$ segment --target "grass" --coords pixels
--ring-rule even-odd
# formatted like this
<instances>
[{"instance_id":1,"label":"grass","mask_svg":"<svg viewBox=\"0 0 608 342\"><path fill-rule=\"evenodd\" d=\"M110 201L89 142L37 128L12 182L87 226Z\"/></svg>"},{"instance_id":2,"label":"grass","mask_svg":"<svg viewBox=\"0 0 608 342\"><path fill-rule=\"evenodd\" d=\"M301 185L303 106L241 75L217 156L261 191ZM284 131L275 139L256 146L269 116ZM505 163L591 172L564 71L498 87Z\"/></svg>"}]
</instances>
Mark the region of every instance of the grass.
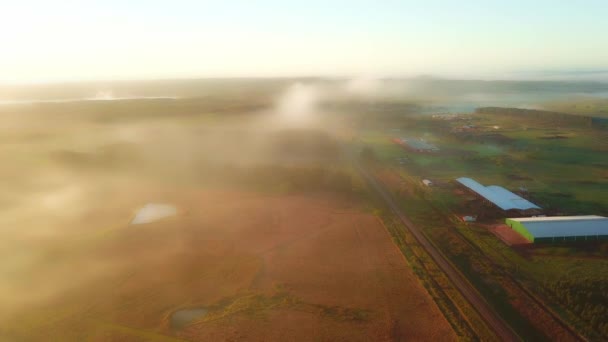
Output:
<instances>
[{"instance_id":1,"label":"grass","mask_svg":"<svg viewBox=\"0 0 608 342\"><path fill-rule=\"evenodd\" d=\"M238 315L245 315L252 316L259 319L264 319L270 310L279 309L288 309L313 313L339 321L364 322L370 318L371 312L365 309L336 306L331 306L314 303L308 303L296 297L280 287L273 295L251 292L230 298L226 298L215 304L208 307L209 311L205 316L192 324L210 322L225 319L231 316Z\"/></svg>"},{"instance_id":2,"label":"grass","mask_svg":"<svg viewBox=\"0 0 608 342\"><path fill-rule=\"evenodd\" d=\"M390 142L391 132L365 131L362 140L374 147L380 160L393 163L400 157L407 155L411 161L401 165L409 173L422 178L432 178L450 180L462 176L471 176L485 184L496 184L514 189L524 186L532 192L533 198L538 200L540 205L568 214L586 214L594 212L600 214L608 214L608 197L601 195L608 192L608 176L604 160L608 149L608 134L605 132L582 128L560 129L565 134L569 134L572 138L561 140L545 140L537 138L548 132L556 132L554 127L542 127L539 131L532 129L526 124L520 123L527 131L520 127L500 133L513 139L512 143L499 144L493 143L489 144L471 140L462 141L453 136L434 134L444 140L437 144L451 147L438 155L408 153ZM485 120L491 120L493 116L481 116ZM569 196L553 196L560 193L568 194ZM415 131L407 134L415 135Z\"/></svg>"},{"instance_id":3,"label":"grass","mask_svg":"<svg viewBox=\"0 0 608 342\"><path fill-rule=\"evenodd\" d=\"M441 127L435 127L438 146L451 146L450 150L437 155L408 154L410 162L395 166L394 160L407 152L390 147L391 132L363 131L363 140L378 152L379 162L383 168L391 168L416 191L408 193L400 191L397 196L411 196L401 206L415 222L425 229L427 234L516 329L525 336L536 340L548 337L530 323L532 311L525 313L525 309L513 304L514 296L526 296L520 291L527 291L547 304L551 312L557 314L588 337L601 338L591 324L602 326L602 322L585 321L572 308L563 306L549 284L566 279L565 285L573 288L584 285L584 279L608 279L608 266L605 253L599 251L585 252L577 248L559 247L542 247L522 254L508 247L485 229L437 222L436 216L445 217L460 207L461 199L442 189L431 189L420 186L420 179L427 178L447 181L462 176L470 176L487 185L494 184L516 189L523 185L530 191L533 201L552 212L567 214L608 214L608 179L603 161L608 149L608 134L604 131L582 128L553 127L549 124L512 118L483 115L475 119L487 125L500 125L500 134L512 139L503 143L488 144L474 139L461 140L456 136L438 132ZM423 130L410 129L409 135L423 134L434 128L425 124ZM567 137L563 139L543 139L539 138L558 134ZM428 205L437 208L439 212L430 209ZM449 226L457 227L450 231Z\"/></svg>"},{"instance_id":4,"label":"grass","mask_svg":"<svg viewBox=\"0 0 608 342\"><path fill-rule=\"evenodd\" d=\"M169 336L146 330L129 327L114 323L97 320L92 321L95 327L91 330L95 332L91 335L87 336L87 340L94 340L98 335L100 340L112 338L115 339L123 338L132 341L142 340L140 341L163 342L182 342L187 340L171 336Z\"/></svg>"},{"instance_id":5,"label":"grass","mask_svg":"<svg viewBox=\"0 0 608 342\"><path fill-rule=\"evenodd\" d=\"M358 199L366 196L363 184L336 158L311 158L304 168L290 166L292 151L270 157L270 168L244 168L232 163L252 156L257 165L267 165L254 147L258 139L246 140L250 122L241 122L253 112L272 107L272 93L260 89L261 96L223 97L213 93L206 97L183 100L126 101L1 107L0 112L6 119L0 133L0 158L7 161L0 171L4 191L0 203L37 209L20 213L16 231L25 234L12 248L41 259L37 267L51 270L38 277L20 279L26 287L40 279L46 290L64 279L52 279L54 264L62 257L69 259L65 280L72 285L85 278L81 288L67 288L66 293L78 296L66 302L48 303L2 325L0 334L33 339L82 340L86 338L156 341L178 341L155 331L162 317L181 304L216 303L200 323L243 315L264 319L272 309L302 310L341 322L363 323L378 318L366 309L305 302L281 288L272 294L244 291L240 281L247 285L259 267L257 259L222 255L221 259L206 253L199 235L182 226L179 250L194 243L191 254L158 254L159 263L149 255L163 252L154 241L170 244L172 240L156 234L167 227L145 229L150 245L144 244L135 236L122 246L129 251L118 263L133 266L135 270L97 279L82 275L97 263L78 263L89 252L101 247L98 261L109 261L117 251L108 247L127 237L128 209L151 196L133 185L180 192L197 187L207 189L223 180L237 188L279 194L326 191ZM371 127L363 136L363 142L372 146L382 163L397 165L396 159L408 154L410 161L400 166L399 176L415 191L401 193L405 210L486 295L521 329L528 330L528 326L509 305L513 290L498 270L520 276L525 285L548 300L552 307L583 331L593 330L583 316L576 318L578 311L558 305L559 295L548 285L566 280L564 288L581 289L586 280L606 280L604 254L590 254L561 247L546 247L526 256L514 252L480 229L453 225L440 215L458 207L458 199L446 192L420 187L420 177L444 180L474 174L485 183L514 187L524 183L543 204L575 213L607 207L606 191L605 134L599 131L539 126L537 122L518 122L509 118L482 116L475 119L479 126L501 125L500 133L512 141L503 143L448 135L449 127L440 127L423 117L406 115L413 106L388 106L386 115L367 115L383 108L375 107L359 118ZM383 209L377 213L416 274L463 340L491 340L495 337L475 311L453 287L415 240ZM83 198L61 206L70 209L87 204L97 208L71 231L61 231L73 221L54 218L60 211L35 211L42 206L37 195L64 184L83 184ZM426 137L443 150L436 155L409 153L389 140L396 136ZM60 240L49 251L21 242L31 236L40 239L52 238ZM94 317L104 317L104 322L83 317L84 325L70 324L82 317L83 307ZM511 181L509 174L530 175L531 181ZM10 248L2 266L14 266ZM563 139L539 139L553 134L568 137ZM311 152L325 155L326 147ZM541 336L532 332L525 336L535 339ZM348 115L342 118L351 122L357 117ZM147 259L134 259L137 251ZM158 284L158 274L168 277ZM263 130L259 139L269 136ZM395 126L401 131L388 131Z\"/></svg>"},{"instance_id":6,"label":"grass","mask_svg":"<svg viewBox=\"0 0 608 342\"><path fill-rule=\"evenodd\" d=\"M540 340L547 340L546 336L536 329L529 321L513 308L509 300L509 295L503 288L501 283L494 279L493 268L488 263L484 262L484 256L477 253L472 249L447 225L440 213L428 206L428 202L410 197L404 201L402 207L413 222L423 229L425 233L435 244L439 249L466 277L484 297L490 304L511 326L517 333L525 339ZM418 202L418 209L412 210L412 202ZM434 220L428 219L433 216L438 218Z\"/></svg>"},{"instance_id":7,"label":"grass","mask_svg":"<svg viewBox=\"0 0 608 342\"><path fill-rule=\"evenodd\" d=\"M216 304L209 307L209 312L199 321L206 322L223 319L230 316L238 314L243 314L261 316L271 309L291 307L298 304L298 300L286 292L279 292L271 296L255 293L249 293L233 298L228 298L223 300Z\"/></svg>"},{"instance_id":8,"label":"grass","mask_svg":"<svg viewBox=\"0 0 608 342\"><path fill-rule=\"evenodd\" d=\"M369 195L370 199L378 209L376 213L392 237L395 244L400 250L415 273L441 310L461 340L493 340L495 336L475 310L459 292L451 286L449 280L414 238L402 225L379 198L375 195ZM417 203L410 203L407 207L408 214L414 213L421 214L427 209Z\"/></svg>"},{"instance_id":9,"label":"grass","mask_svg":"<svg viewBox=\"0 0 608 342\"><path fill-rule=\"evenodd\" d=\"M573 99L566 101L554 101L543 105L546 109L562 112L584 115L589 115L599 117L608 117L608 99L595 97L582 97L577 99Z\"/></svg>"}]
</instances>

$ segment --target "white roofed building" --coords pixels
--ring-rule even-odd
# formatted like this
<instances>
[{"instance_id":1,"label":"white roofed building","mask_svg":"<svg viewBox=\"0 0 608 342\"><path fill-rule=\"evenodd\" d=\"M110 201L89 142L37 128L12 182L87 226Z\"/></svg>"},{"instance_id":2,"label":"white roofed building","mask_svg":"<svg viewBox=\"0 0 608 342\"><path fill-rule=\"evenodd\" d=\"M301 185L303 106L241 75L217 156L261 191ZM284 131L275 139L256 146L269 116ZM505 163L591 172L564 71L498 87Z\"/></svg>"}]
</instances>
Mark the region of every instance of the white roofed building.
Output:
<instances>
[{"instance_id":1,"label":"white roofed building","mask_svg":"<svg viewBox=\"0 0 608 342\"><path fill-rule=\"evenodd\" d=\"M509 218L505 220L507 225L531 242L550 242L578 241L601 240L608 239L608 218L602 216L588 215L586 216L566 216L544 217Z\"/></svg>"}]
</instances>

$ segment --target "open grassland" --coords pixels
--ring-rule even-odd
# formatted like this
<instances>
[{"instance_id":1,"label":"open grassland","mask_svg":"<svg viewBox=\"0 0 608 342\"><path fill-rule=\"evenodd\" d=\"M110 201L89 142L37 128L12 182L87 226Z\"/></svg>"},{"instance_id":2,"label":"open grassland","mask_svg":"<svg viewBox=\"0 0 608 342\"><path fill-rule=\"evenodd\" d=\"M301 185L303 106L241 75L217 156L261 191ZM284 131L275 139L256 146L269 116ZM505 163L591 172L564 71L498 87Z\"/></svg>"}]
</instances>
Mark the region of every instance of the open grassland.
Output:
<instances>
[{"instance_id":1,"label":"open grassland","mask_svg":"<svg viewBox=\"0 0 608 342\"><path fill-rule=\"evenodd\" d=\"M302 129L285 126L249 105L225 112L169 99L155 107L140 101L52 104L47 116L45 105L4 107L0 137L2 230L0 256L0 339L13 340L97 341L264 340L454 340L457 336L371 209L361 184L343 159L334 134L335 123L329 121ZM144 225L129 225L137 209L148 203L168 203L176 206L178 215ZM189 309L203 309L207 313L184 324L172 324L174 313ZM154 116L144 116L148 109L156 111Z\"/></svg>"},{"instance_id":2,"label":"open grassland","mask_svg":"<svg viewBox=\"0 0 608 342\"><path fill-rule=\"evenodd\" d=\"M350 340L388 339L398 337L420 339L453 339L451 328L402 258L382 226L374 216L362 212L355 203L329 195L304 196L292 195L271 196L248 192L224 191L178 191L170 189L145 190L131 184L131 194L112 200L117 207L133 208L146 199L165 193L163 197L183 210L178 217L142 226L128 226L129 210L117 211L115 227L98 234L92 226L77 239L71 236L56 242L40 242L36 247L35 263L21 267L8 284L13 303L3 307L2 333L10 339L51 338L61 340L103 339L109 336L120 337L175 336L188 340L221 340L243 338L248 340L342 338ZM179 330L170 329L168 318L172 312L182 307L204 307L210 309L207 316ZM30 298L41 295L38 286L44 286L49 298Z\"/></svg>"},{"instance_id":3,"label":"open grassland","mask_svg":"<svg viewBox=\"0 0 608 342\"><path fill-rule=\"evenodd\" d=\"M560 112L584 115L588 115L596 117L608 118L608 99L604 97L581 97L577 98L564 101L553 101L543 104L542 107L551 110Z\"/></svg>"}]
</instances>

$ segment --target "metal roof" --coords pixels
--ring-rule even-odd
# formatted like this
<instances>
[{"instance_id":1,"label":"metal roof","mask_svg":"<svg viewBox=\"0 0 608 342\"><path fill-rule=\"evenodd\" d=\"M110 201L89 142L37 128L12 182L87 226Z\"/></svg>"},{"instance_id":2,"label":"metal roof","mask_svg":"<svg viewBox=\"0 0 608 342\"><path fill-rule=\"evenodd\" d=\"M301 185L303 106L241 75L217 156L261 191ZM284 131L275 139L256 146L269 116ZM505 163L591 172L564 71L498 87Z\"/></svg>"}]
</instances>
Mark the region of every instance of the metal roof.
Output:
<instances>
[{"instance_id":1,"label":"metal roof","mask_svg":"<svg viewBox=\"0 0 608 342\"><path fill-rule=\"evenodd\" d=\"M587 236L591 236L608 235L608 218L599 216L563 216L561 217L547 217L525 218L512 218L508 220L520 222L535 238L552 237Z\"/></svg>"},{"instance_id":2,"label":"metal roof","mask_svg":"<svg viewBox=\"0 0 608 342\"><path fill-rule=\"evenodd\" d=\"M521 210L532 209L541 209L540 207L502 187L494 185L484 186L481 184L470 178L462 177L457 179L458 182L470 189L494 204L503 210L517 209Z\"/></svg>"},{"instance_id":3,"label":"metal roof","mask_svg":"<svg viewBox=\"0 0 608 342\"><path fill-rule=\"evenodd\" d=\"M584 220L603 219L607 219L606 217L595 215L582 215L578 216L549 216L551 217L543 216L534 217L512 218L509 219L520 222L524 222L547 221L561 221Z\"/></svg>"}]
</instances>

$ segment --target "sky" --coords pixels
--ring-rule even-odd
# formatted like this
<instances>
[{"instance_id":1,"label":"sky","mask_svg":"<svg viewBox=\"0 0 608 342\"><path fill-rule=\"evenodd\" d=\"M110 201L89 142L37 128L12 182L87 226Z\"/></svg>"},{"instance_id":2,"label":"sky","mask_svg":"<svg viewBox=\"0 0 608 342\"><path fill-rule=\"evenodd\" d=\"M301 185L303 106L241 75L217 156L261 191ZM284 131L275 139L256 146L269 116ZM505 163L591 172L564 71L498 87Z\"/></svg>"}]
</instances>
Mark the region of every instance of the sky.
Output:
<instances>
[{"instance_id":1,"label":"sky","mask_svg":"<svg viewBox=\"0 0 608 342\"><path fill-rule=\"evenodd\" d=\"M0 82L9 83L90 80L226 77L359 76L392 77L430 75L458 78L592 78L599 73L608 77L608 0L557 1L535 0L402 1L314 0L298 1L244 0L204 1L112 0L96 1L0 0Z\"/></svg>"}]
</instances>

